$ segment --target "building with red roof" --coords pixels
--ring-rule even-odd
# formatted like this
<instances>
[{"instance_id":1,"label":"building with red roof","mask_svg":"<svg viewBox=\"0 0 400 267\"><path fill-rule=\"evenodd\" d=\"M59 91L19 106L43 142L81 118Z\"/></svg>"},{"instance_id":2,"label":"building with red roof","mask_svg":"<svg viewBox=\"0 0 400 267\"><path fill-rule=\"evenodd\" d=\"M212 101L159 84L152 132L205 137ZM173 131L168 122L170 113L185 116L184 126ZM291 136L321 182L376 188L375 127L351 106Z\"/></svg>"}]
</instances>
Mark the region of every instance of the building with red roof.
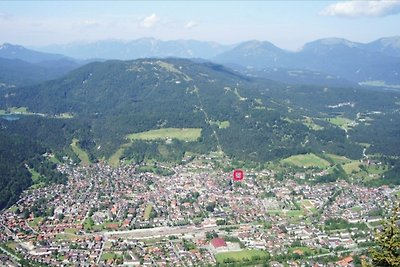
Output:
<instances>
[{"instance_id":1,"label":"building with red roof","mask_svg":"<svg viewBox=\"0 0 400 267\"><path fill-rule=\"evenodd\" d=\"M215 238L210 241L210 242L212 246L216 249L223 247L227 247L227 245L224 239L220 238Z\"/></svg>"}]
</instances>

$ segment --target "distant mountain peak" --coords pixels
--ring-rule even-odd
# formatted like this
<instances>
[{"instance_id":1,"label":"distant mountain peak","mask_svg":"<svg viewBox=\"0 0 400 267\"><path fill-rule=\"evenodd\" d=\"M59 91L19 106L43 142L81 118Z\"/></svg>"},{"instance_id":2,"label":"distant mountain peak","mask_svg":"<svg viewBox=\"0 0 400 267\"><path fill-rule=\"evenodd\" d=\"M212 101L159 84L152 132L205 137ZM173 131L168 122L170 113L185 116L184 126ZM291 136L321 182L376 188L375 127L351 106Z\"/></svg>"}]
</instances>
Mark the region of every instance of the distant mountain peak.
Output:
<instances>
[{"instance_id":1,"label":"distant mountain peak","mask_svg":"<svg viewBox=\"0 0 400 267\"><path fill-rule=\"evenodd\" d=\"M400 36L394 36L390 37L387 37L381 38L375 41L378 42L383 46L385 47L389 46L397 48L400 48Z\"/></svg>"},{"instance_id":2,"label":"distant mountain peak","mask_svg":"<svg viewBox=\"0 0 400 267\"><path fill-rule=\"evenodd\" d=\"M4 44L0 45L0 50L3 49L17 49L21 50L26 48L23 47L18 45L16 45L9 43L2 43Z\"/></svg>"},{"instance_id":3,"label":"distant mountain peak","mask_svg":"<svg viewBox=\"0 0 400 267\"><path fill-rule=\"evenodd\" d=\"M330 37L332 38L327 38L319 39L315 41L308 43L304 45L303 49L306 49L311 47L313 48L319 46L335 46L342 45L351 48L359 47L359 44L348 40L343 38Z\"/></svg>"},{"instance_id":4,"label":"distant mountain peak","mask_svg":"<svg viewBox=\"0 0 400 267\"><path fill-rule=\"evenodd\" d=\"M244 42L240 44L237 46L238 48L253 49L269 49L274 48L272 49L277 49L282 50L276 46L272 43L267 41L251 40L250 41Z\"/></svg>"},{"instance_id":5,"label":"distant mountain peak","mask_svg":"<svg viewBox=\"0 0 400 267\"><path fill-rule=\"evenodd\" d=\"M50 60L55 60L63 58L65 58L65 56L57 54L53 54L40 52L34 50L28 49L22 46L8 43L3 43L0 47L0 58L13 59L17 59L25 61L31 63L37 63Z\"/></svg>"}]
</instances>

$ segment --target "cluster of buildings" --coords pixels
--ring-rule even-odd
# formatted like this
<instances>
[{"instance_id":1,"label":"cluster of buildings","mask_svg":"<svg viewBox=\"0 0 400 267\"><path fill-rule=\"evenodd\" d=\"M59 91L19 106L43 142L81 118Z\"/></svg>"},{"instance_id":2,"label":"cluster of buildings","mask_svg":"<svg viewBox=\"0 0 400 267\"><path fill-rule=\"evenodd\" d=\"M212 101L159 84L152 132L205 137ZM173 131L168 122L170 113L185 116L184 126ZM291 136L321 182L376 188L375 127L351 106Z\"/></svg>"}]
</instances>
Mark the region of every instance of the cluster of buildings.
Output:
<instances>
[{"instance_id":1,"label":"cluster of buildings","mask_svg":"<svg viewBox=\"0 0 400 267\"><path fill-rule=\"evenodd\" d=\"M373 231L390 205L394 201L396 189L387 187L367 188L342 181L334 183L311 185L298 183L295 179L277 180L273 171L249 171L242 182L232 182L232 174L215 169L210 163L195 160L184 165L169 167L175 174L164 177L153 173L137 173L134 165L112 168L102 163L93 164L88 166L60 165L59 169L69 176L67 185L54 185L26 191L14 206L0 213L0 243L11 250L10 254L32 261L55 266L93 265L98 266L183 266L216 265L218 253L241 251L245 249L263 251L272 257L271 264L279 266L279 262L273 260L275 255L287 255L286 263L297 267L299 255L303 264L312 262L316 267L324 256L343 255L341 261L333 262L331 266L353 266L351 261L343 261L352 251L362 252L366 245L373 240ZM4 261L17 262L11 256L0 251Z\"/></svg>"}]
</instances>

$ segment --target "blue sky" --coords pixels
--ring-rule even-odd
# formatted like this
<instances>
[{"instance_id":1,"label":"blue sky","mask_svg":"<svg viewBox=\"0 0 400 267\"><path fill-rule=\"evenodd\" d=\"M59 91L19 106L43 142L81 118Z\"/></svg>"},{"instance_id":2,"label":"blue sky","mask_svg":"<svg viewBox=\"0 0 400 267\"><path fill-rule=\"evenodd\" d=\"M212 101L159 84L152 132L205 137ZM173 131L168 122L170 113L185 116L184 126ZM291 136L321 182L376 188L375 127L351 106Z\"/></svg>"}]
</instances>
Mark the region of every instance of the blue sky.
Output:
<instances>
[{"instance_id":1,"label":"blue sky","mask_svg":"<svg viewBox=\"0 0 400 267\"><path fill-rule=\"evenodd\" d=\"M227 44L256 39L271 42L280 47L292 50L298 49L305 43L316 39L328 37L339 37L360 42L367 42L386 36L400 35L400 1L223 1L213 1L194 0L190 1L83 1L37 1L0 1L0 43L7 42L31 46L39 46L57 43L68 43L76 41L92 41L106 39L117 39L130 40L145 37L153 37L164 40L183 39L192 39L218 42Z\"/></svg>"}]
</instances>

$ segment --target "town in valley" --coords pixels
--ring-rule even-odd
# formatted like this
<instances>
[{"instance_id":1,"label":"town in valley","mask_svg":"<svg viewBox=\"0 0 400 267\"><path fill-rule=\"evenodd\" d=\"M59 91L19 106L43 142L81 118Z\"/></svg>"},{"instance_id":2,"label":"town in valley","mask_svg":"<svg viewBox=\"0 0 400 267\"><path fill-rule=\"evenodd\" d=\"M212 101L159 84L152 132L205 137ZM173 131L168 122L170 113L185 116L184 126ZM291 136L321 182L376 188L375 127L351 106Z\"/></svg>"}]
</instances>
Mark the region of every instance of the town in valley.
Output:
<instances>
[{"instance_id":1,"label":"town in valley","mask_svg":"<svg viewBox=\"0 0 400 267\"><path fill-rule=\"evenodd\" d=\"M195 157L180 165L153 162L154 166L168 171L162 175L147 171L138 171L141 167L130 162L114 168L103 162L79 165L72 162L58 164L58 170L68 176L67 183L38 187L34 186L24 192L17 203L0 214L0 237L3 262L19 267L21 260L42 266L194 266L228 266L233 263L266 266L352 266L361 259L373 241L375 229L380 226L385 213L396 200L399 188L384 186L373 188L363 186L351 181L339 180L329 183L315 183L305 182L305 176L313 178L322 175L320 170L309 168L303 171L281 173L273 170L246 169L244 180L234 181L231 173L215 166L222 161L214 156Z\"/></svg>"}]
</instances>

